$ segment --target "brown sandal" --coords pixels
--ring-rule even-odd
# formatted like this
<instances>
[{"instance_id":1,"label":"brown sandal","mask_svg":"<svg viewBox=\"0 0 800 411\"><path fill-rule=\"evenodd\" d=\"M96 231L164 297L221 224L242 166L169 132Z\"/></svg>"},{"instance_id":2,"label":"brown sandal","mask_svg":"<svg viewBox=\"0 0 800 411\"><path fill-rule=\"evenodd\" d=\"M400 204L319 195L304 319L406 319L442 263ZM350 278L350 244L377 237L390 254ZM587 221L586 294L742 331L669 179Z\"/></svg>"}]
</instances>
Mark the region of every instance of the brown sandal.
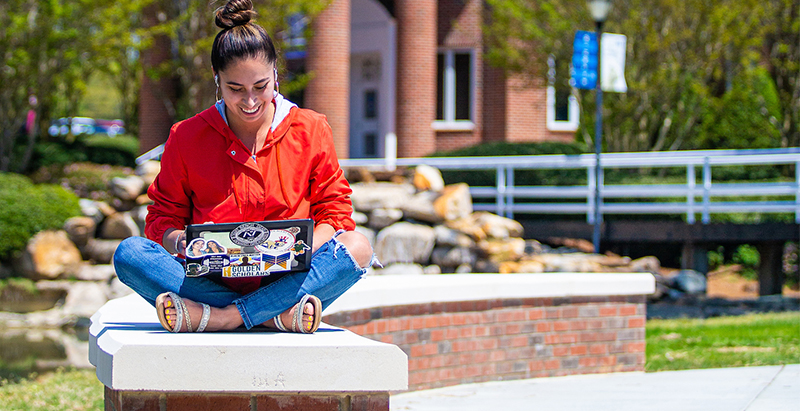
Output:
<instances>
[{"instance_id":1,"label":"brown sandal","mask_svg":"<svg viewBox=\"0 0 800 411\"><path fill-rule=\"evenodd\" d=\"M291 325L291 331L284 325L279 315L274 318L275 325L280 330L284 332L290 332L310 334L316 332L321 322L321 310L322 312L321 302L318 298L310 294L306 294L295 307L292 324ZM302 327L303 321L304 310L306 302L310 302L314 308L314 320L309 324L307 329Z\"/></svg>"}]
</instances>

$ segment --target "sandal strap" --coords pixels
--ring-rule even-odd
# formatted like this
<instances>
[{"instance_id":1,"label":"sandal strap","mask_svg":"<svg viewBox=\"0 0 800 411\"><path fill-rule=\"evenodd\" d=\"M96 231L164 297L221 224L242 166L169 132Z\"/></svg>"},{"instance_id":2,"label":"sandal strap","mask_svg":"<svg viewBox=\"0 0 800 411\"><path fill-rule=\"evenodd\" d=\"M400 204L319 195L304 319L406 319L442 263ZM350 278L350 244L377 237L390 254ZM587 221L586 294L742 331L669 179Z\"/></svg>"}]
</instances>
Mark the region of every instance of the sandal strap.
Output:
<instances>
[{"instance_id":1,"label":"sandal strap","mask_svg":"<svg viewBox=\"0 0 800 411\"><path fill-rule=\"evenodd\" d=\"M184 312L184 316L187 323L187 331L189 332L193 332L191 319L187 308L183 300L178 297L179 298L179 302L181 307Z\"/></svg>"},{"instance_id":2,"label":"sandal strap","mask_svg":"<svg viewBox=\"0 0 800 411\"><path fill-rule=\"evenodd\" d=\"M183 323L183 317L184 319L183 313L185 308L180 307L183 303L180 297L176 294L172 292L168 292L168 295L172 301L176 314L176 322L170 331L170 332L174 333L178 333Z\"/></svg>"},{"instance_id":3,"label":"sandal strap","mask_svg":"<svg viewBox=\"0 0 800 411\"><path fill-rule=\"evenodd\" d=\"M307 294L302 297L300 301L296 306L293 318L293 322L292 327L293 331L299 333L310 333L302 327L302 318L304 314L305 309L305 305L308 301L310 297L310 294ZM317 316L317 313L313 314Z\"/></svg>"},{"instance_id":4,"label":"sandal strap","mask_svg":"<svg viewBox=\"0 0 800 411\"><path fill-rule=\"evenodd\" d=\"M280 331L285 332L289 332L289 331L285 326L280 318L280 315L279 315L274 318L275 327L276 326Z\"/></svg>"},{"instance_id":5,"label":"sandal strap","mask_svg":"<svg viewBox=\"0 0 800 411\"><path fill-rule=\"evenodd\" d=\"M204 331L209 321L210 315L210 308L209 304L201 303L203 308L203 313L201 319L201 321L198 327L198 328L194 331L199 333Z\"/></svg>"}]
</instances>

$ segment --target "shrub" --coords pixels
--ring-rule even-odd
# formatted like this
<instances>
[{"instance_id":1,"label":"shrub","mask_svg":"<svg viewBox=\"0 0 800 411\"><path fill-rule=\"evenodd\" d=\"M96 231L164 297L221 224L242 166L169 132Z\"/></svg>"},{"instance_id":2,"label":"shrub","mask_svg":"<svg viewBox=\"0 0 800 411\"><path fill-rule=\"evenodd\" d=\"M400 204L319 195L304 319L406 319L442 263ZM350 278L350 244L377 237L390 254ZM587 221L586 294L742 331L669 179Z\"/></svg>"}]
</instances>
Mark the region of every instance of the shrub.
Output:
<instances>
[{"instance_id":1,"label":"shrub","mask_svg":"<svg viewBox=\"0 0 800 411\"><path fill-rule=\"evenodd\" d=\"M112 138L104 135L81 135L72 142L63 140L40 142L35 145L33 158L28 170L36 170L42 167L57 165L64 165L81 162L90 162L100 164L131 167L135 166L135 159L138 155L139 144L137 138L127 135L120 135Z\"/></svg>"},{"instance_id":2,"label":"shrub","mask_svg":"<svg viewBox=\"0 0 800 411\"><path fill-rule=\"evenodd\" d=\"M61 187L53 185L35 185L24 176L6 173L0 173L0 260L9 260L25 247L29 239L39 231L50 229L60 229L68 218L81 214L77 196Z\"/></svg>"},{"instance_id":3,"label":"shrub","mask_svg":"<svg viewBox=\"0 0 800 411\"><path fill-rule=\"evenodd\" d=\"M39 183L57 184L75 193L78 197L96 200L108 201L112 197L108 190L109 182L115 177L127 176L133 174L133 169L124 167L87 163L76 163L64 166L57 164L41 168L31 176L34 182Z\"/></svg>"},{"instance_id":4,"label":"shrub","mask_svg":"<svg viewBox=\"0 0 800 411\"><path fill-rule=\"evenodd\" d=\"M742 265L741 275L746 278L751 279L757 279L757 274L756 269L760 263L760 255L755 247L747 244L745 244L738 247L733 255L732 260L735 263Z\"/></svg>"}]
</instances>

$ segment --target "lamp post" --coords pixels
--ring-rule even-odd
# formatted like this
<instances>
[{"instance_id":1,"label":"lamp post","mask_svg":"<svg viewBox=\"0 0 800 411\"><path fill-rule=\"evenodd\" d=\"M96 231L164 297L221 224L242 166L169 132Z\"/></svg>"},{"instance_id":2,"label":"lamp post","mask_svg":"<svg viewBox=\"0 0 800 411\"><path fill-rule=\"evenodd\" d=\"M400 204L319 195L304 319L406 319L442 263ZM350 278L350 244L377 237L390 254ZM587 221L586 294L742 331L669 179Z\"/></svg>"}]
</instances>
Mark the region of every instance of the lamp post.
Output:
<instances>
[{"instance_id":1,"label":"lamp post","mask_svg":"<svg viewBox=\"0 0 800 411\"><path fill-rule=\"evenodd\" d=\"M596 25L596 36L598 45L597 62L596 104L595 151L596 162L595 173L594 214L593 241L594 249L596 253L600 253L600 233L602 222L600 209L601 201L600 194L601 176L602 174L600 160L602 136L602 94L600 73L601 65L601 55L600 50L602 31L603 25L606 19L611 6L611 0L589 0L587 3L590 13Z\"/></svg>"}]
</instances>

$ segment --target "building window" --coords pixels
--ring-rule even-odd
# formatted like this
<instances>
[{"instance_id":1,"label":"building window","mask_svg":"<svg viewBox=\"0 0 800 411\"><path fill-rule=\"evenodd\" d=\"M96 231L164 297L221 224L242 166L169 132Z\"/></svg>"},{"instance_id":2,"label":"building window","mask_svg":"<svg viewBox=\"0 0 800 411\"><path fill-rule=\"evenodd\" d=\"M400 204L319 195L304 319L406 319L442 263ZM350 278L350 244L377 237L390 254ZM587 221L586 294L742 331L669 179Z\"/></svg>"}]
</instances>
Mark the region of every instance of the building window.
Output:
<instances>
[{"instance_id":1,"label":"building window","mask_svg":"<svg viewBox=\"0 0 800 411\"><path fill-rule=\"evenodd\" d=\"M474 53L470 50L445 50L439 52L437 56L437 117L434 125L436 129L471 129L475 126L472 121L474 104Z\"/></svg>"},{"instance_id":2,"label":"building window","mask_svg":"<svg viewBox=\"0 0 800 411\"><path fill-rule=\"evenodd\" d=\"M575 132L578 128L580 115L579 106L573 88L563 81L559 81L556 70L557 62L552 54L548 59L548 84L546 98L547 109L546 114L547 126L548 130L553 131Z\"/></svg>"},{"instance_id":3,"label":"building window","mask_svg":"<svg viewBox=\"0 0 800 411\"><path fill-rule=\"evenodd\" d=\"M286 19L287 30L282 33L284 37L285 49L283 54L286 59L303 59L306 55L306 51L307 42L305 37L308 24L308 20L306 16L300 13L295 13L288 16Z\"/></svg>"}]
</instances>

